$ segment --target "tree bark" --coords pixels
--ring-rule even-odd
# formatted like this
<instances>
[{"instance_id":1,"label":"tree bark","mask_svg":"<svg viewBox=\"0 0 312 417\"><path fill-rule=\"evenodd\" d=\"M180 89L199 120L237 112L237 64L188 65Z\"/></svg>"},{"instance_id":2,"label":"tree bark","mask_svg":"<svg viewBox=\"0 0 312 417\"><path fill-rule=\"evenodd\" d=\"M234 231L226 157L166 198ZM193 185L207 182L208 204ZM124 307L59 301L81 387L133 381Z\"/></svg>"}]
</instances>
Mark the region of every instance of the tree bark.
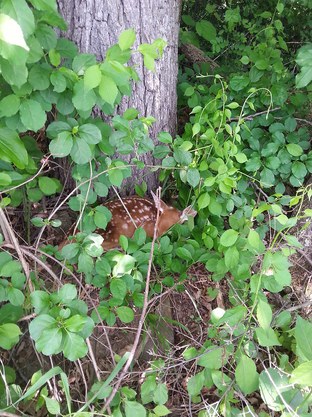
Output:
<instances>
[{"instance_id":1,"label":"tree bark","mask_svg":"<svg viewBox=\"0 0 312 417\"><path fill-rule=\"evenodd\" d=\"M76 42L81 52L95 53L98 59L102 60L105 56L106 50L112 45L117 43L119 34L126 29L133 28L137 35L135 47L142 43L148 43L162 37L168 43L163 56L156 64L156 69L154 73L145 69L143 65L143 59L139 54L135 54L134 63L141 80L133 86L133 94L129 97L125 97L117 110L120 115L129 107L137 108L142 116L152 116L156 118L156 122L150 130L151 137L156 144L158 132L164 130L174 135L176 131L177 119L177 105L176 88L178 68L178 37L181 0L126 0L122 1L112 0L58 0L59 10L69 26L65 36ZM155 190L158 185L158 175L146 168L143 173L134 172L133 178L125 185L127 195L133 193L134 184L139 183L143 178L147 182L148 191ZM154 165L155 161L151 155L145 155L144 162L148 165ZM138 179L138 175L147 177Z\"/></svg>"}]
</instances>

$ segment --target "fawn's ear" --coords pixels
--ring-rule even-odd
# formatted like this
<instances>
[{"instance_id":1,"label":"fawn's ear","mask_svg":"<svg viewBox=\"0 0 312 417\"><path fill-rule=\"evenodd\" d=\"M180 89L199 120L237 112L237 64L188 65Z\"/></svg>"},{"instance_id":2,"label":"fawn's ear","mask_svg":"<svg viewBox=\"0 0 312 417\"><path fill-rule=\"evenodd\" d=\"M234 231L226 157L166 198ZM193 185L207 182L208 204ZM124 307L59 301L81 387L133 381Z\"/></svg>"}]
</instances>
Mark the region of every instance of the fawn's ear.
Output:
<instances>
[{"instance_id":1,"label":"fawn's ear","mask_svg":"<svg viewBox=\"0 0 312 417\"><path fill-rule=\"evenodd\" d=\"M182 213L180 217L180 221L181 223L188 220L189 217L195 217L197 215L197 211L193 209L191 205L190 205L182 211Z\"/></svg>"},{"instance_id":2,"label":"fawn's ear","mask_svg":"<svg viewBox=\"0 0 312 417\"><path fill-rule=\"evenodd\" d=\"M153 198L155 205L156 209L160 211L162 213L167 207L168 206L151 191L151 194Z\"/></svg>"}]
</instances>

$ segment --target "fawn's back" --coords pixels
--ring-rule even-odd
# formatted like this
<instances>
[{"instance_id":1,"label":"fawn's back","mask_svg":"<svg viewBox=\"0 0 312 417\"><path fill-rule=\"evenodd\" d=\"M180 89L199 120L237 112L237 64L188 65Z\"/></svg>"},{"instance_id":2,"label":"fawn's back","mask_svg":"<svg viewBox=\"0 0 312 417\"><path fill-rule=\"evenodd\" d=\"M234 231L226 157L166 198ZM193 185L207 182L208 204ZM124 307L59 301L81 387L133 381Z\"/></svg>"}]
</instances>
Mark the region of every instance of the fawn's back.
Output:
<instances>
[{"instance_id":1,"label":"fawn's back","mask_svg":"<svg viewBox=\"0 0 312 417\"><path fill-rule=\"evenodd\" d=\"M190 207L182 211L167 205L154 194L152 193L154 201L149 199L136 196L125 198L121 201L117 200L111 201L104 205L112 212L112 218L105 230L96 231L103 236L104 240L102 245L105 250L110 249L118 246L119 238L122 235L131 238L138 227L143 227L148 237L153 237L157 216L157 211L159 208L159 216L158 227L156 235L157 237L162 235L171 227L175 224L180 223L187 220L188 216L194 216L198 213Z\"/></svg>"}]
</instances>

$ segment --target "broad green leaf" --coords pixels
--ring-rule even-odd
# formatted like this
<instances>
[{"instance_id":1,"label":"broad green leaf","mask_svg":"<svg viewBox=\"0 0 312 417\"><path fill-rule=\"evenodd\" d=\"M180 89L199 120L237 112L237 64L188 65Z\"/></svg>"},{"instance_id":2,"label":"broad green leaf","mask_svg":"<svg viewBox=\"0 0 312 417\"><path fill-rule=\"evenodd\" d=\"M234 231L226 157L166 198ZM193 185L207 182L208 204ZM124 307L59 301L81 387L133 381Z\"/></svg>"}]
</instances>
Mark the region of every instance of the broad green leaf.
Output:
<instances>
[{"instance_id":1,"label":"broad green leaf","mask_svg":"<svg viewBox=\"0 0 312 417\"><path fill-rule=\"evenodd\" d=\"M77 290L75 286L76 285L71 284L67 283L69 284L65 284L59 289L58 294L58 300L61 302L66 304L68 302L75 299L77 296Z\"/></svg>"},{"instance_id":2,"label":"broad green leaf","mask_svg":"<svg viewBox=\"0 0 312 417\"><path fill-rule=\"evenodd\" d=\"M125 400L124 402L125 412L125 416L128 417L146 417L146 410L143 406L143 405L135 401L131 401Z\"/></svg>"},{"instance_id":3,"label":"broad green leaf","mask_svg":"<svg viewBox=\"0 0 312 417\"><path fill-rule=\"evenodd\" d=\"M60 405L58 401L52 398L46 397L44 397L45 402L46 406L48 412L54 415L60 414Z\"/></svg>"},{"instance_id":4,"label":"broad green leaf","mask_svg":"<svg viewBox=\"0 0 312 417\"><path fill-rule=\"evenodd\" d=\"M8 287L7 292L8 297L8 301L14 306L19 306L23 304L24 303L25 297L22 291L16 288L10 287Z\"/></svg>"},{"instance_id":5,"label":"broad green leaf","mask_svg":"<svg viewBox=\"0 0 312 417\"><path fill-rule=\"evenodd\" d=\"M84 76L84 83L86 90L90 90L97 87L100 84L102 75L99 65L92 65L86 69Z\"/></svg>"},{"instance_id":6,"label":"broad green leaf","mask_svg":"<svg viewBox=\"0 0 312 417\"><path fill-rule=\"evenodd\" d=\"M190 396L199 395L204 385L205 380L204 371L200 372L199 372L195 375L194 375L188 380L187 385L187 390Z\"/></svg>"},{"instance_id":7,"label":"broad green leaf","mask_svg":"<svg viewBox=\"0 0 312 417\"><path fill-rule=\"evenodd\" d=\"M114 80L112 78L102 74L102 78L99 87L99 93L103 100L110 104L110 105L114 106L118 93L118 89L116 84Z\"/></svg>"},{"instance_id":8,"label":"broad green leaf","mask_svg":"<svg viewBox=\"0 0 312 417\"><path fill-rule=\"evenodd\" d=\"M41 333L39 337L36 341L36 347L38 351L43 353L43 354L48 356L50 355L59 353L61 351L62 339L62 330L57 327L53 327L48 329L44 329Z\"/></svg>"},{"instance_id":9,"label":"broad green leaf","mask_svg":"<svg viewBox=\"0 0 312 417\"><path fill-rule=\"evenodd\" d=\"M259 383L260 393L264 403L268 406L270 410L277 411L283 410L285 401L282 394L290 389L289 385L289 381L287 376L281 373L279 373L277 369L270 368L261 372L259 379Z\"/></svg>"},{"instance_id":10,"label":"broad green leaf","mask_svg":"<svg viewBox=\"0 0 312 417\"><path fill-rule=\"evenodd\" d=\"M230 270L236 268L239 262L239 252L235 246L231 246L224 252L224 256L225 264Z\"/></svg>"},{"instance_id":11,"label":"broad green leaf","mask_svg":"<svg viewBox=\"0 0 312 417\"><path fill-rule=\"evenodd\" d=\"M265 247L259 235L256 230L251 229L248 236L248 242L253 249L259 254L260 254L264 253L265 249Z\"/></svg>"},{"instance_id":12,"label":"broad green leaf","mask_svg":"<svg viewBox=\"0 0 312 417\"><path fill-rule=\"evenodd\" d=\"M231 229L224 231L220 238L220 244L226 247L229 247L234 245L238 238L238 232L235 230Z\"/></svg>"},{"instance_id":13,"label":"broad green leaf","mask_svg":"<svg viewBox=\"0 0 312 417\"><path fill-rule=\"evenodd\" d=\"M20 113L21 120L24 125L28 130L37 131L43 127L46 121L46 114L39 102L31 99L26 99L21 102L19 111Z\"/></svg>"},{"instance_id":14,"label":"broad green leaf","mask_svg":"<svg viewBox=\"0 0 312 417\"><path fill-rule=\"evenodd\" d=\"M292 373L291 375L290 382L292 384L296 384L304 386L312 386L312 361L308 361L299 365Z\"/></svg>"},{"instance_id":15,"label":"broad green leaf","mask_svg":"<svg viewBox=\"0 0 312 417\"><path fill-rule=\"evenodd\" d=\"M259 378L254 361L245 355L242 355L239 361L235 370L235 377L238 384L243 393L246 395L250 394L258 389L259 383Z\"/></svg>"},{"instance_id":16,"label":"broad green leaf","mask_svg":"<svg viewBox=\"0 0 312 417\"><path fill-rule=\"evenodd\" d=\"M20 98L16 95L14 94L10 94L3 98L0 102L0 117L8 117L12 116L18 112L20 105Z\"/></svg>"},{"instance_id":17,"label":"broad green leaf","mask_svg":"<svg viewBox=\"0 0 312 417\"><path fill-rule=\"evenodd\" d=\"M135 265L136 259L133 257L129 255L123 254L118 254L113 257L113 259L116 263L116 264L113 268L113 276L117 277L122 276L126 274L131 272Z\"/></svg>"},{"instance_id":18,"label":"broad green leaf","mask_svg":"<svg viewBox=\"0 0 312 417\"><path fill-rule=\"evenodd\" d=\"M269 304L261 299L259 299L257 306L257 319L261 328L265 329L269 329L272 321L272 310Z\"/></svg>"},{"instance_id":19,"label":"broad green leaf","mask_svg":"<svg viewBox=\"0 0 312 417\"><path fill-rule=\"evenodd\" d=\"M126 306L116 307L116 313L120 320L124 323L129 323L133 321L134 319L134 314L133 310L129 307Z\"/></svg>"},{"instance_id":20,"label":"broad green leaf","mask_svg":"<svg viewBox=\"0 0 312 417\"><path fill-rule=\"evenodd\" d=\"M153 396L153 400L155 404L159 404L161 405L165 404L168 400L168 389L165 383L158 383L154 391Z\"/></svg>"},{"instance_id":21,"label":"broad green leaf","mask_svg":"<svg viewBox=\"0 0 312 417\"><path fill-rule=\"evenodd\" d=\"M85 88L84 82L85 81L81 80L74 85L72 101L73 104L78 111L89 112L91 112L92 109L96 103L96 96L93 90L89 90Z\"/></svg>"},{"instance_id":22,"label":"broad green leaf","mask_svg":"<svg viewBox=\"0 0 312 417\"><path fill-rule=\"evenodd\" d=\"M202 37L206 40L210 42L216 39L216 30L212 23L206 20L200 20L200 21L196 23L196 32Z\"/></svg>"},{"instance_id":23,"label":"broad green leaf","mask_svg":"<svg viewBox=\"0 0 312 417\"><path fill-rule=\"evenodd\" d=\"M28 81L35 91L36 90L45 90L49 87L50 83L50 73L49 69L44 66L40 65L37 64L32 67L29 72Z\"/></svg>"},{"instance_id":24,"label":"broad green leaf","mask_svg":"<svg viewBox=\"0 0 312 417\"><path fill-rule=\"evenodd\" d=\"M54 139L50 142L49 149L51 153L54 157L64 157L70 154L71 151L73 146L73 141L71 133L67 131L63 131L57 135L56 139Z\"/></svg>"},{"instance_id":25,"label":"broad green leaf","mask_svg":"<svg viewBox=\"0 0 312 417\"><path fill-rule=\"evenodd\" d=\"M29 48L25 41L24 36L22 30L20 26L16 21L6 14L0 13L0 39L8 44L19 46L29 52Z\"/></svg>"},{"instance_id":26,"label":"broad green leaf","mask_svg":"<svg viewBox=\"0 0 312 417\"><path fill-rule=\"evenodd\" d=\"M199 196L197 204L198 204L198 208L201 209L205 208L205 207L209 206L210 201L210 197L209 193L205 192Z\"/></svg>"},{"instance_id":27,"label":"broad green leaf","mask_svg":"<svg viewBox=\"0 0 312 417\"><path fill-rule=\"evenodd\" d=\"M227 361L225 357L224 356L224 349L213 346L209 348L210 351L201 355L198 360L198 365L210 369L220 369Z\"/></svg>"},{"instance_id":28,"label":"broad green leaf","mask_svg":"<svg viewBox=\"0 0 312 417\"><path fill-rule=\"evenodd\" d=\"M292 167L291 169L294 176L299 179L303 179L306 175L307 174L307 170L304 164L305 163L303 163L299 161L295 161L292 165Z\"/></svg>"},{"instance_id":29,"label":"broad green leaf","mask_svg":"<svg viewBox=\"0 0 312 417\"><path fill-rule=\"evenodd\" d=\"M6 323L1 325L0 326L0 347L7 350L10 349L18 342L21 331L17 325L12 323Z\"/></svg>"},{"instance_id":30,"label":"broad green leaf","mask_svg":"<svg viewBox=\"0 0 312 417\"><path fill-rule=\"evenodd\" d=\"M70 154L74 162L75 162L79 165L81 165L85 164L91 160L93 156L93 152L91 151L90 146L84 139L80 138L76 138L73 142L73 145Z\"/></svg>"},{"instance_id":31,"label":"broad green leaf","mask_svg":"<svg viewBox=\"0 0 312 417\"><path fill-rule=\"evenodd\" d=\"M89 144L95 144L99 143L102 139L102 135L100 130L96 125L92 124L84 124L79 127L79 131L78 132L81 139L82 139Z\"/></svg>"},{"instance_id":32,"label":"broad green leaf","mask_svg":"<svg viewBox=\"0 0 312 417\"><path fill-rule=\"evenodd\" d=\"M133 44L136 38L136 35L134 30L133 29L129 29L124 31L119 35L118 42L119 46L122 51L129 49Z\"/></svg>"},{"instance_id":33,"label":"broad green leaf","mask_svg":"<svg viewBox=\"0 0 312 417\"><path fill-rule=\"evenodd\" d=\"M24 169L28 162L28 155L25 147L22 141L18 136L16 132L11 130L7 128L0 128L0 157L4 156L10 160L17 168Z\"/></svg>"},{"instance_id":34,"label":"broad green leaf","mask_svg":"<svg viewBox=\"0 0 312 417\"><path fill-rule=\"evenodd\" d=\"M93 269L93 261L92 257L85 252L83 252L79 254L78 259L78 271L81 272L88 274L89 272L90 274Z\"/></svg>"},{"instance_id":35,"label":"broad green leaf","mask_svg":"<svg viewBox=\"0 0 312 417\"><path fill-rule=\"evenodd\" d=\"M303 151L303 149L297 144L291 143L286 145L287 151L293 156L297 156L295 157L302 155Z\"/></svg>"},{"instance_id":36,"label":"broad green leaf","mask_svg":"<svg viewBox=\"0 0 312 417\"><path fill-rule=\"evenodd\" d=\"M273 329L271 328L265 328L267 329L260 328L256 328L255 331L260 345L265 347L280 346L281 346L281 344L278 339Z\"/></svg>"},{"instance_id":37,"label":"broad green leaf","mask_svg":"<svg viewBox=\"0 0 312 417\"><path fill-rule=\"evenodd\" d=\"M193 187L196 187L199 183L200 179L200 175L198 170L194 168L190 168L192 169L188 169L187 174L187 180L189 184Z\"/></svg>"},{"instance_id":38,"label":"broad green leaf","mask_svg":"<svg viewBox=\"0 0 312 417\"><path fill-rule=\"evenodd\" d=\"M157 405L153 410L156 415L157 416L162 417L167 415L172 413L171 412L165 405Z\"/></svg>"},{"instance_id":39,"label":"broad green leaf","mask_svg":"<svg viewBox=\"0 0 312 417\"><path fill-rule=\"evenodd\" d=\"M118 278L113 278L110 284L110 290L114 298L116 298L122 300L124 299L127 293L127 288L126 284L123 280Z\"/></svg>"},{"instance_id":40,"label":"broad green leaf","mask_svg":"<svg viewBox=\"0 0 312 417\"><path fill-rule=\"evenodd\" d=\"M312 361L312 323L309 321L302 318L299 315L296 322L295 330L296 348L296 352L299 357L302 361Z\"/></svg>"},{"instance_id":41,"label":"broad green leaf","mask_svg":"<svg viewBox=\"0 0 312 417\"><path fill-rule=\"evenodd\" d=\"M77 334L68 331L64 337L64 348L63 352L65 357L70 360L74 361L85 356L86 356L87 352L88 352L88 348L85 342L81 336Z\"/></svg>"},{"instance_id":42,"label":"broad green leaf","mask_svg":"<svg viewBox=\"0 0 312 417\"><path fill-rule=\"evenodd\" d=\"M51 178L47 177L40 177L38 181L39 187L42 192L46 195L49 196L55 194L57 191L57 184Z\"/></svg>"},{"instance_id":43,"label":"broad green leaf","mask_svg":"<svg viewBox=\"0 0 312 417\"><path fill-rule=\"evenodd\" d=\"M53 91L60 93L64 91L65 91L67 85L66 80L66 79L60 72L56 71L50 75L50 81L51 83L54 87Z\"/></svg>"},{"instance_id":44,"label":"broad green leaf","mask_svg":"<svg viewBox=\"0 0 312 417\"><path fill-rule=\"evenodd\" d=\"M72 332L78 332L82 330L85 324L87 319L78 314L75 315L64 321L64 327L68 330Z\"/></svg>"},{"instance_id":45,"label":"broad green leaf","mask_svg":"<svg viewBox=\"0 0 312 417\"><path fill-rule=\"evenodd\" d=\"M189 250L183 247L178 247L176 251L176 255L180 258L188 261L192 261L193 260L192 255Z\"/></svg>"},{"instance_id":46,"label":"broad green leaf","mask_svg":"<svg viewBox=\"0 0 312 417\"><path fill-rule=\"evenodd\" d=\"M112 185L114 185L118 187L120 186L123 180L123 175L121 170L114 167L111 168L113 169L109 169L108 174L109 179Z\"/></svg>"}]
</instances>

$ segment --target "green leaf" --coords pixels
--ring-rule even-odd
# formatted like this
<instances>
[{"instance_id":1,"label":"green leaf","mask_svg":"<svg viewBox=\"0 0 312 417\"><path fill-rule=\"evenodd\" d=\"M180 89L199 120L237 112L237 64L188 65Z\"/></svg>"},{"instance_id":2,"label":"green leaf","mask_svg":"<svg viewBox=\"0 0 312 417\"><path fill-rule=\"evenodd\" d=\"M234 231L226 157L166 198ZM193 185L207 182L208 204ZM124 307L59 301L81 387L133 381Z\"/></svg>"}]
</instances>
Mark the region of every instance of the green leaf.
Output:
<instances>
[{"instance_id":1,"label":"green leaf","mask_svg":"<svg viewBox=\"0 0 312 417\"><path fill-rule=\"evenodd\" d=\"M97 64L98 65L93 65L87 68L84 75L84 83L86 90L90 90L97 87L100 84L102 75L99 65Z\"/></svg>"},{"instance_id":2,"label":"green leaf","mask_svg":"<svg viewBox=\"0 0 312 417\"><path fill-rule=\"evenodd\" d=\"M70 360L74 361L85 356L86 356L87 352L88 352L88 348L82 337L79 335L68 331L64 337L64 348L63 352L65 357Z\"/></svg>"},{"instance_id":3,"label":"green leaf","mask_svg":"<svg viewBox=\"0 0 312 417\"><path fill-rule=\"evenodd\" d=\"M198 365L210 369L219 369L226 363L226 359L224 357L224 351L222 348L214 347L208 347L210 351L201 355L198 360Z\"/></svg>"},{"instance_id":4,"label":"green leaf","mask_svg":"<svg viewBox=\"0 0 312 417\"><path fill-rule=\"evenodd\" d=\"M312 332L312 323L298 316L296 323L295 330L296 348L296 352L299 357L302 361L312 361L312 340L311 336Z\"/></svg>"},{"instance_id":5,"label":"green leaf","mask_svg":"<svg viewBox=\"0 0 312 417\"><path fill-rule=\"evenodd\" d=\"M60 405L58 401L54 399L48 397L44 397L45 402L46 406L48 412L54 415L60 414Z\"/></svg>"},{"instance_id":6,"label":"green leaf","mask_svg":"<svg viewBox=\"0 0 312 417\"><path fill-rule=\"evenodd\" d=\"M79 249L80 247L78 243L72 243L64 246L61 251L62 256L66 259L70 259L75 257L79 252Z\"/></svg>"},{"instance_id":7,"label":"green leaf","mask_svg":"<svg viewBox=\"0 0 312 417\"><path fill-rule=\"evenodd\" d=\"M194 375L188 380L187 385L187 390L190 396L192 396L199 395L204 385L205 379L204 372L199 372L195 375Z\"/></svg>"},{"instance_id":8,"label":"green leaf","mask_svg":"<svg viewBox=\"0 0 312 417\"><path fill-rule=\"evenodd\" d=\"M284 407L285 401L283 393L289 390L289 381L287 376L280 373L276 369L269 368L261 372L259 379L259 383L260 393L262 398L264 402L269 408L271 410L280 412Z\"/></svg>"},{"instance_id":9,"label":"green leaf","mask_svg":"<svg viewBox=\"0 0 312 417\"><path fill-rule=\"evenodd\" d=\"M212 23L206 20L202 20L196 23L196 32L202 37L206 40L211 42L212 41L216 39L216 30Z\"/></svg>"},{"instance_id":10,"label":"green leaf","mask_svg":"<svg viewBox=\"0 0 312 417\"><path fill-rule=\"evenodd\" d=\"M33 88L33 90L45 90L49 87L50 83L50 72L47 68L37 64L33 66L29 72L28 80L30 84Z\"/></svg>"},{"instance_id":11,"label":"green leaf","mask_svg":"<svg viewBox=\"0 0 312 417\"><path fill-rule=\"evenodd\" d=\"M125 413L126 417L146 417L146 409L139 403L135 401L130 401L126 400L124 401Z\"/></svg>"},{"instance_id":12,"label":"green leaf","mask_svg":"<svg viewBox=\"0 0 312 417\"><path fill-rule=\"evenodd\" d=\"M183 247L178 247L176 251L176 255L180 258L188 261L192 261L193 259L192 254L187 249Z\"/></svg>"},{"instance_id":13,"label":"green leaf","mask_svg":"<svg viewBox=\"0 0 312 417\"><path fill-rule=\"evenodd\" d=\"M35 313L38 314L43 313L47 313L49 309L50 303L50 297L48 293L44 291L36 290L37 291L33 291L30 295L32 305L35 309Z\"/></svg>"},{"instance_id":14,"label":"green leaf","mask_svg":"<svg viewBox=\"0 0 312 417\"><path fill-rule=\"evenodd\" d=\"M112 185L114 185L118 187L120 186L123 180L123 175L121 170L119 169L113 168L108 171L108 176L110 181Z\"/></svg>"},{"instance_id":15,"label":"green leaf","mask_svg":"<svg viewBox=\"0 0 312 417\"><path fill-rule=\"evenodd\" d=\"M197 202L199 210L200 209L202 209L208 206L209 206L210 201L210 197L209 193L206 192L202 194L199 197Z\"/></svg>"},{"instance_id":16,"label":"green leaf","mask_svg":"<svg viewBox=\"0 0 312 417\"><path fill-rule=\"evenodd\" d=\"M83 252L79 254L78 259L78 271L81 272L87 273L91 273L93 269L93 261L92 257L85 252Z\"/></svg>"},{"instance_id":17,"label":"green leaf","mask_svg":"<svg viewBox=\"0 0 312 417\"><path fill-rule=\"evenodd\" d=\"M296 384L304 386L312 386L312 361L308 361L299 365L296 369L292 372L291 377L289 382L292 384Z\"/></svg>"},{"instance_id":18,"label":"green leaf","mask_svg":"<svg viewBox=\"0 0 312 417\"><path fill-rule=\"evenodd\" d=\"M220 244L226 247L229 247L234 245L238 238L238 232L232 229L229 229L222 234L220 238Z\"/></svg>"},{"instance_id":19,"label":"green leaf","mask_svg":"<svg viewBox=\"0 0 312 417\"><path fill-rule=\"evenodd\" d=\"M60 328L56 327L51 327L53 328L45 329L43 330L39 337L36 341L36 347L38 351L43 353L43 354L48 356L50 355L59 353L61 351L62 339L62 332Z\"/></svg>"},{"instance_id":20,"label":"green leaf","mask_svg":"<svg viewBox=\"0 0 312 417\"><path fill-rule=\"evenodd\" d=\"M259 383L259 378L254 361L245 355L242 355L237 365L235 372L235 377L238 385L244 394L246 395L250 394L258 389Z\"/></svg>"},{"instance_id":21,"label":"green leaf","mask_svg":"<svg viewBox=\"0 0 312 417\"><path fill-rule=\"evenodd\" d=\"M19 328L16 324L10 323L6 323L1 325L0 326L0 347L3 349L9 350L10 349L18 342L21 332Z\"/></svg>"},{"instance_id":22,"label":"green leaf","mask_svg":"<svg viewBox=\"0 0 312 417\"><path fill-rule=\"evenodd\" d=\"M234 246L230 246L224 253L225 265L231 270L237 267L239 262L239 253L236 247Z\"/></svg>"},{"instance_id":23,"label":"green leaf","mask_svg":"<svg viewBox=\"0 0 312 417\"><path fill-rule=\"evenodd\" d=\"M81 80L74 85L73 92L72 102L75 107L78 111L88 112L92 112L91 111L94 106L96 102L96 96L93 90L89 90L85 88L84 82L85 81Z\"/></svg>"},{"instance_id":24,"label":"green leaf","mask_svg":"<svg viewBox=\"0 0 312 417\"><path fill-rule=\"evenodd\" d=\"M13 45L19 46L29 52L29 48L26 43L24 37L23 32L20 26L16 21L6 14L0 13L0 40L8 44ZM28 7L25 2L23 2L26 7L30 11ZM2 11L4 11L3 8L2 6ZM33 20L33 15L32 18Z\"/></svg>"},{"instance_id":25,"label":"green leaf","mask_svg":"<svg viewBox=\"0 0 312 417\"><path fill-rule=\"evenodd\" d=\"M168 401L168 390L166 384L162 383L158 383L154 391L153 398L154 403L157 404L163 405L164 404Z\"/></svg>"},{"instance_id":26,"label":"green leaf","mask_svg":"<svg viewBox=\"0 0 312 417\"><path fill-rule=\"evenodd\" d=\"M78 131L80 138L87 142L89 144L95 144L99 143L102 139L102 135L100 130L96 125L92 124L84 124L79 127L79 131Z\"/></svg>"},{"instance_id":27,"label":"green leaf","mask_svg":"<svg viewBox=\"0 0 312 417\"><path fill-rule=\"evenodd\" d=\"M272 321L272 310L269 304L261 299L259 299L257 306L257 319L261 328L265 329L269 329Z\"/></svg>"},{"instance_id":28,"label":"green leaf","mask_svg":"<svg viewBox=\"0 0 312 417\"><path fill-rule=\"evenodd\" d=\"M59 289L58 293L58 297L59 301L65 304L73 300L77 297L77 290L74 284L65 284Z\"/></svg>"},{"instance_id":29,"label":"green leaf","mask_svg":"<svg viewBox=\"0 0 312 417\"><path fill-rule=\"evenodd\" d=\"M64 327L69 331L74 332L78 332L82 330L87 320L87 318L82 316L78 314L75 315L64 321Z\"/></svg>"},{"instance_id":30,"label":"green leaf","mask_svg":"<svg viewBox=\"0 0 312 417\"><path fill-rule=\"evenodd\" d=\"M259 254L260 254L264 253L265 249L265 247L259 235L255 230L251 229L248 236L248 242L251 247Z\"/></svg>"},{"instance_id":31,"label":"green leaf","mask_svg":"<svg viewBox=\"0 0 312 417\"><path fill-rule=\"evenodd\" d=\"M127 293L127 288L126 283L122 280L117 278L113 278L110 284L110 290L114 298L116 298L122 300L124 299Z\"/></svg>"},{"instance_id":32,"label":"green leaf","mask_svg":"<svg viewBox=\"0 0 312 417\"><path fill-rule=\"evenodd\" d=\"M200 175L198 170L194 168L190 168L192 169L188 169L187 174L187 180L189 184L193 187L196 187L199 183L200 179Z\"/></svg>"},{"instance_id":33,"label":"green leaf","mask_svg":"<svg viewBox=\"0 0 312 417\"><path fill-rule=\"evenodd\" d=\"M133 29L129 29L124 31L119 35L118 42L118 44L121 50L123 51L129 49L133 44L136 38L136 35L134 30Z\"/></svg>"},{"instance_id":34,"label":"green leaf","mask_svg":"<svg viewBox=\"0 0 312 417\"><path fill-rule=\"evenodd\" d=\"M157 405L153 410L153 411L156 415L157 416L161 417L165 416L172 413L171 412L165 405Z\"/></svg>"},{"instance_id":35,"label":"green leaf","mask_svg":"<svg viewBox=\"0 0 312 417\"><path fill-rule=\"evenodd\" d=\"M40 177L38 181L39 187L40 189L44 194L48 196L52 195L56 193L58 188L57 185L54 180L48 177Z\"/></svg>"},{"instance_id":36,"label":"green leaf","mask_svg":"<svg viewBox=\"0 0 312 417\"><path fill-rule=\"evenodd\" d=\"M265 347L280 346L281 346L281 343L279 342L277 337L275 333L272 328L265 328L267 329L260 328L256 328L255 331L260 345Z\"/></svg>"},{"instance_id":37,"label":"green leaf","mask_svg":"<svg viewBox=\"0 0 312 417\"><path fill-rule=\"evenodd\" d=\"M54 157L64 157L70 154L71 151L73 146L73 141L72 136L70 132L65 131L58 134L56 139L54 139L50 142L49 149L51 153Z\"/></svg>"},{"instance_id":38,"label":"green leaf","mask_svg":"<svg viewBox=\"0 0 312 417\"><path fill-rule=\"evenodd\" d=\"M99 87L99 93L103 100L110 104L110 105L114 106L118 93L118 89L116 84L114 80L112 78L105 75L102 75L101 81Z\"/></svg>"},{"instance_id":39,"label":"green leaf","mask_svg":"<svg viewBox=\"0 0 312 417\"><path fill-rule=\"evenodd\" d=\"M53 91L60 93L64 91L65 91L67 85L66 80L66 78L59 72L56 71L51 74L50 79L51 83L54 87Z\"/></svg>"},{"instance_id":40,"label":"green leaf","mask_svg":"<svg viewBox=\"0 0 312 417\"><path fill-rule=\"evenodd\" d=\"M9 117L14 115L18 112L20 105L20 98L14 94L10 94L3 98L0 102L0 117Z\"/></svg>"},{"instance_id":41,"label":"green leaf","mask_svg":"<svg viewBox=\"0 0 312 417\"><path fill-rule=\"evenodd\" d=\"M26 99L22 101L19 109L21 120L24 125L28 130L37 131L43 127L46 121L46 113L42 108L39 102L31 99Z\"/></svg>"},{"instance_id":42,"label":"green leaf","mask_svg":"<svg viewBox=\"0 0 312 417\"><path fill-rule=\"evenodd\" d=\"M8 301L13 305L15 306L19 306L23 304L25 299L25 297L22 291L16 288L10 287L8 287L7 290L8 297Z\"/></svg>"},{"instance_id":43,"label":"green leaf","mask_svg":"<svg viewBox=\"0 0 312 417\"><path fill-rule=\"evenodd\" d=\"M294 176L299 179L303 179L306 175L307 174L307 170L305 166L302 162L298 161L296 161L292 164L292 168L291 169Z\"/></svg>"},{"instance_id":44,"label":"green leaf","mask_svg":"<svg viewBox=\"0 0 312 417\"><path fill-rule=\"evenodd\" d=\"M116 264L113 268L113 276L117 277L122 276L126 274L131 272L135 265L136 259L133 257L129 255L123 254L118 254L113 257L113 259L116 263Z\"/></svg>"},{"instance_id":45,"label":"green leaf","mask_svg":"<svg viewBox=\"0 0 312 417\"><path fill-rule=\"evenodd\" d=\"M7 128L0 128L0 157L4 156L9 159L12 163L16 165L17 168L24 169L28 162L28 155L25 147L22 141L18 136L16 132L11 130Z\"/></svg>"},{"instance_id":46,"label":"green leaf","mask_svg":"<svg viewBox=\"0 0 312 417\"><path fill-rule=\"evenodd\" d=\"M129 323L133 321L134 319L134 314L133 310L129 307L126 306L116 307L116 313L120 320L124 323Z\"/></svg>"},{"instance_id":47,"label":"green leaf","mask_svg":"<svg viewBox=\"0 0 312 417\"><path fill-rule=\"evenodd\" d=\"M73 143L73 145L70 154L74 162L75 162L79 165L81 165L85 164L91 160L93 156L92 152L89 145L86 141L81 138L76 138Z\"/></svg>"},{"instance_id":48,"label":"green leaf","mask_svg":"<svg viewBox=\"0 0 312 417\"><path fill-rule=\"evenodd\" d=\"M112 216L111 212L104 206L97 206L95 210L94 218L94 222L96 226L100 228L105 229L109 221L111 220Z\"/></svg>"},{"instance_id":49,"label":"green leaf","mask_svg":"<svg viewBox=\"0 0 312 417\"><path fill-rule=\"evenodd\" d=\"M291 143L286 145L287 151L293 156L297 157L302 155L303 151L303 149L297 144Z\"/></svg>"}]
</instances>

